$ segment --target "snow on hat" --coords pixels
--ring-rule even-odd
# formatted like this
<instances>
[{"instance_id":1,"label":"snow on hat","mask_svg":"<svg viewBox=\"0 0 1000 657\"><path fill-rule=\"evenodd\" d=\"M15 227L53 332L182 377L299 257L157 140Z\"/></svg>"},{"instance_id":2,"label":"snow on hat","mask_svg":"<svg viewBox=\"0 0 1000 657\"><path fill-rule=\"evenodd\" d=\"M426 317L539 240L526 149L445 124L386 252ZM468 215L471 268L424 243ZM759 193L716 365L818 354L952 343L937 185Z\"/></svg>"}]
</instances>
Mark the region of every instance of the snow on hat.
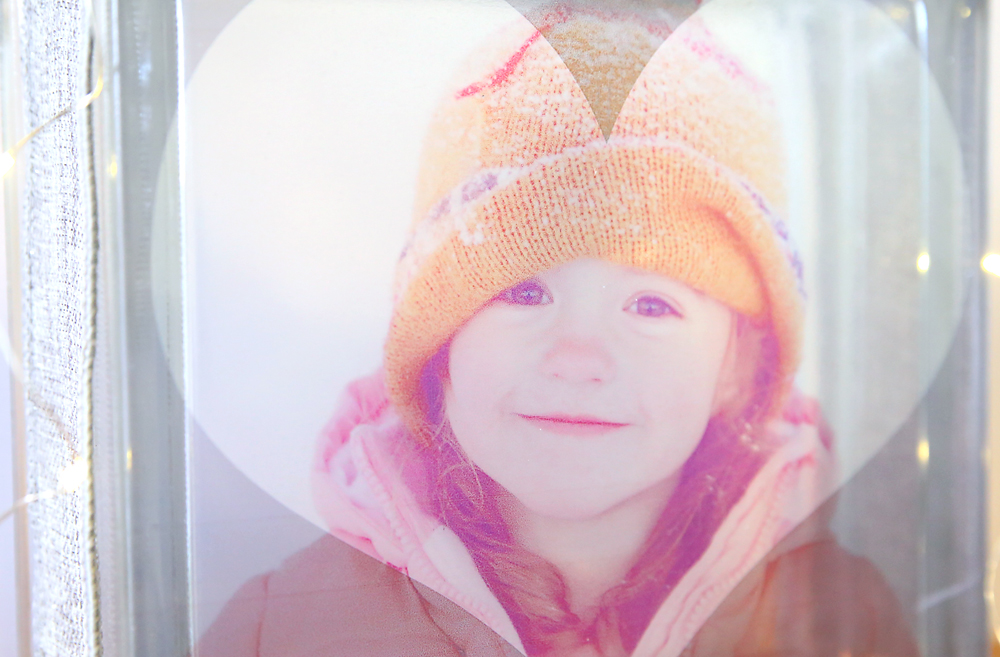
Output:
<instances>
[{"instance_id":1,"label":"snow on hat","mask_svg":"<svg viewBox=\"0 0 1000 657\"><path fill-rule=\"evenodd\" d=\"M397 268L395 302L384 357L389 395L409 427L420 436L424 432L426 411L421 384L422 369L468 318L499 292L540 272L584 256L644 269L682 281L771 329L778 346L777 372L786 390L799 362L802 314L800 265L781 218L784 201L782 149L776 110L768 88L720 45L696 15L671 34L664 25L622 16L564 10L554 12L540 30L525 22L512 27L472 57L434 117L425 143L413 225Z\"/></svg>"}]
</instances>

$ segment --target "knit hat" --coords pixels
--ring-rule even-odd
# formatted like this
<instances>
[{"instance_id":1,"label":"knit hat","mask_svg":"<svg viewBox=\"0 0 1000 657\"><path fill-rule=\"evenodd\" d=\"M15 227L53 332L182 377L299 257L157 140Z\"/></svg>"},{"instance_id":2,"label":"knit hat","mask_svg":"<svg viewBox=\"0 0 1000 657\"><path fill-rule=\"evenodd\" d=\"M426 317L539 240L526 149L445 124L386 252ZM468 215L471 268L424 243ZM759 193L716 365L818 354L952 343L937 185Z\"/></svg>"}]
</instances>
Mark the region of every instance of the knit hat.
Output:
<instances>
[{"instance_id":1,"label":"knit hat","mask_svg":"<svg viewBox=\"0 0 1000 657\"><path fill-rule=\"evenodd\" d=\"M672 33L662 24L627 17L561 9L538 29L526 21L511 27L472 57L434 116L424 148L413 226L397 268L394 310L385 347L385 366L389 395L410 429L423 436L426 409L420 382L424 366L470 316L501 291L544 270L585 256L660 273L683 282L771 329L778 346L777 372L786 389L798 365L801 328L800 265L780 216L784 202L782 152L775 106L766 86L720 45L696 14Z\"/></svg>"}]
</instances>

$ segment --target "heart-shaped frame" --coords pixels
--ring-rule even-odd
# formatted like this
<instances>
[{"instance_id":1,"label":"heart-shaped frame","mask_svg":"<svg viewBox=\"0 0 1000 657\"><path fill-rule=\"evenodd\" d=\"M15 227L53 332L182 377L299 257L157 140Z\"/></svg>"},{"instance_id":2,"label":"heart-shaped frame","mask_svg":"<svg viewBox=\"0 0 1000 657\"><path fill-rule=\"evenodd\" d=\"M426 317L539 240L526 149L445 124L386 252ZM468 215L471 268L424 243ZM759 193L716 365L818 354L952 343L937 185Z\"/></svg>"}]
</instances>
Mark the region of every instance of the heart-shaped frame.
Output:
<instances>
[{"instance_id":1,"label":"heart-shaped frame","mask_svg":"<svg viewBox=\"0 0 1000 657\"><path fill-rule=\"evenodd\" d=\"M254 0L232 21L203 57L186 88L183 138L188 368L183 385L192 419L242 472L291 510L322 526L309 495L308 474L317 435L347 382L378 367L390 310L391 274L409 224L421 141L432 111L453 69L481 40L522 15L503 0L396 2ZM855 474L913 412L943 360L963 312L971 250L958 138L941 95L917 48L893 19L861 0L712 0L697 13L744 64L773 88L785 130L789 225L803 257L808 302L804 360L796 383L820 401L836 439L840 483Z\"/></svg>"}]
</instances>

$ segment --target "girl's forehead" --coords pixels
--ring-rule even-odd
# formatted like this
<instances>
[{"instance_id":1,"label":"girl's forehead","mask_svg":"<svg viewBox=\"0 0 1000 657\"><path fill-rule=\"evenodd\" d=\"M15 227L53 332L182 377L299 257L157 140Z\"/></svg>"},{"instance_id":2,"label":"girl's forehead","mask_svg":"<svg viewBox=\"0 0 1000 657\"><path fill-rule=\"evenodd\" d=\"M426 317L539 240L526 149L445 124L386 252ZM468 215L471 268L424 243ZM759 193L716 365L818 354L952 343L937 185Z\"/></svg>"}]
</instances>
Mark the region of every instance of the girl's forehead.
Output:
<instances>
[{"instance_id":1,"label":"girl's forehead","mask_svg":"<svg viewBox=\"0 0 1000 657\"><path fill-rule=\"evenodd\" d=\"M626 283L647 284L667 287L699 296L707 296L702 292L679 280L653 271L632 266L619 264L593 257L582 257L556 266L538 273L535 278L554 281L567 280L602 280Z\"/></svg>"}]
</instances>

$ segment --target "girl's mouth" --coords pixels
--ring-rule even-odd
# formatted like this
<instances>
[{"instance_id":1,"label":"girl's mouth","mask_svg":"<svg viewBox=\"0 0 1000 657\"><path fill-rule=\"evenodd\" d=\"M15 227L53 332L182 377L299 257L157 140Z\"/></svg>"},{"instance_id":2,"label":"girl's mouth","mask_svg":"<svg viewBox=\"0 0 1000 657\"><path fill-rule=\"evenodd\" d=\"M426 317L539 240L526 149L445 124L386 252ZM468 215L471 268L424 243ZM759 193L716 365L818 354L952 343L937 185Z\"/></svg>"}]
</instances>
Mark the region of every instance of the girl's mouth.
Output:
<instances>
[{"instance_id":1,"label":"girl's mouth","mask_svg":"<svg viewBox=\"0 0 1000 657\"><path fill-rule=\"evenodd\" d=\"M522 418L535 427L551 433L580 436L593 436L605 434L629 425L625 423L614 422L589 416L550 415L546 416L517 414Z\"/></svg>"}]
</instances>

